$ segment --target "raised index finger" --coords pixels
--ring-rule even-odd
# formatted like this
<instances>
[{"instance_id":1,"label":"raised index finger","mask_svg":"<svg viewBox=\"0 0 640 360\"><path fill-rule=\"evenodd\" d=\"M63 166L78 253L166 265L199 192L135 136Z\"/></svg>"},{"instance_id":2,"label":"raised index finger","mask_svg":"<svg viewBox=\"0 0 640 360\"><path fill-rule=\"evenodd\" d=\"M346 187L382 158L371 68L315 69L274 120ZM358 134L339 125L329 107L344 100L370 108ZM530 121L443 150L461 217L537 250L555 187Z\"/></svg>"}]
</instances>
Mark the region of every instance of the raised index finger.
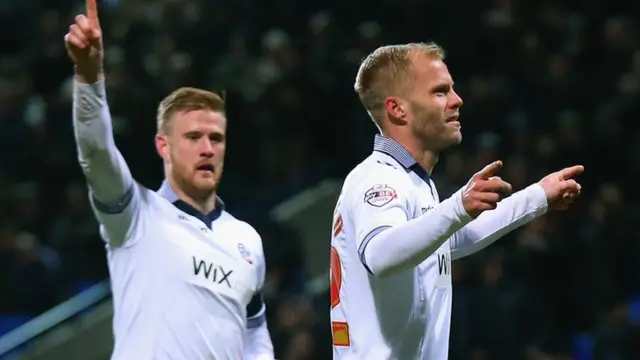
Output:
<instances>
[{"instance_id":1,"label":"raised index finger","mask_svg":"<svg viewBox=\"0 0 640 360\"><path fill-rule=\"evenodd\" d=\"M576 166L569 167L564 169L560 171L560 174L563 180L571 179L572 178L576 176L581 174L584 170L584 166L580 165L576 165Z\"/></svg>"},{"instance_id":2,"label":"raised index finger","mask_svg":"<svg viewBox=\"0 0 640 360\"><path fill-rule=\"evenodd\" d=\"M85 3L87 16L92 26L98 26L98 12L97 7L96 0L85 0Z\"/></svg>"},{"instance_id":3,"label":"raised index finger","mask_svg":"<svg viewBox=\"0 0 640 360\"><path fill-rule=\"evenodd\" d=\"M495 176L502 167L503 165L502 161L498 160L486 166L479 172L476 174L479 176L483 179L488 179L493 176Z\"/></svg>"}]
</instances>

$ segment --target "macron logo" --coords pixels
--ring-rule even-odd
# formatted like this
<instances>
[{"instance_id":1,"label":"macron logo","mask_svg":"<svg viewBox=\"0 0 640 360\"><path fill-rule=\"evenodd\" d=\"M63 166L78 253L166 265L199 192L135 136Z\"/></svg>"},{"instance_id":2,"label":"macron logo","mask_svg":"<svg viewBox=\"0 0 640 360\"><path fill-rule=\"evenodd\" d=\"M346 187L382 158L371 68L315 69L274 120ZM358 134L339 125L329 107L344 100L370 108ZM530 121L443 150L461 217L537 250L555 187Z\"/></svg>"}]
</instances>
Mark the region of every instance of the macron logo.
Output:
<instances>
[{"instance_id":1,"label":"macron logo","mask_svg":"<svg viewBox=\"0 0 640 360\"><path fill-rule=\"evenodd\" d=\"M232 288L229 278L233 272L233 270L226 271L222 266L202 260L198 259L194 256L192 256L193 264L194 276L201 276L210 281L217 284L226 284L230 288Z\"/></svg>"}]
</instances>

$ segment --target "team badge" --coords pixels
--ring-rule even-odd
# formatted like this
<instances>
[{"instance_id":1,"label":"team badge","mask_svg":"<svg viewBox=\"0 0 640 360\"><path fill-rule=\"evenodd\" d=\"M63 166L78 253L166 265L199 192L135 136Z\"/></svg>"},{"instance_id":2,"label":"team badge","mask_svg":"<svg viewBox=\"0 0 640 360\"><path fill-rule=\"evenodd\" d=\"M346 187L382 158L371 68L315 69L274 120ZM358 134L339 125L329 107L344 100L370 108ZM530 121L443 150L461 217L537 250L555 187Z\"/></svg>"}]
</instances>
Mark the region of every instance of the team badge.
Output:
<instances>
[{"instance_id":1,"label":"team badge","mask_svg":"<svg viewBox=\"0 0 640 360\"><path fill-rule=\"evenodd\" d=\"M373 206L380 207L386 205L397 198L397 193L394 189L385 184L379 184L366 191L364 197L364 201L369 204Z\"/></svg>"},{"instance_id":2,"label":"team badge","mask_svg":"<svg viewBox=\"0 0 640 360\"><path fill-rule=\"evenodd\" d=\"M243 243L239 243L238 245L238 249L240 253L244 260L250 264L251 264L254 262L251 260L250 253L246 247Z\"/></svg>"}]
</instances>

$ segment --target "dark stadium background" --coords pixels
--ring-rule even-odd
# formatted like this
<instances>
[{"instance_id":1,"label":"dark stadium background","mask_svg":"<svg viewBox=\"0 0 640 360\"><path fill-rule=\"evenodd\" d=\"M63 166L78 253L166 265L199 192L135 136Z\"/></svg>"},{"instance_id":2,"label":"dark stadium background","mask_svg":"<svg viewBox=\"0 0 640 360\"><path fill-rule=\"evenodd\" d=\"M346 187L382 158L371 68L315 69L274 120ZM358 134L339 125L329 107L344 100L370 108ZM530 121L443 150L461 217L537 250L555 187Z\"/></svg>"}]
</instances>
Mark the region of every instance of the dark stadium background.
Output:
<instances>
[{"instance_id":1,"label":"dark stadium background","mask_svg":"<svg viewBox=\"0 0 640 360\"><path fill-rule=\"evenodd\" d=\"M498 157L505 162L504 177L518 189L565 165L584 164L583 196L571 211L538 219L481 253L455 263L451 360L640 359L640 244L638 240L640 164L639 108L640 104L640 38L637 8L632 1L404 0L293 1L289 0L105 0L100 4L107 54L108 93L118 144L138 181L156 189L162 180L161 164L153 152L154 112L159 99L180 85L227 91L230 123L228 155L221 193L230 212L254 224L263 235L269 271L267 289L270 329L279 360L325 360L331 358L327 293L308 295L305 284L310 280L303 236L266 216L275 205L325 178L339 179L370 152L374 130L352 89L359 60L380 44L434 40L445 47L458 91L466 102L462 110L463 144L443 155L433 174L442 198L450 194L481 166ZM86 188L77 164L71 126L70 89L71 64L65 57L62 38L74 14L83 9L81 1L0 0L0 332L5 332L108 277L103 246L86 199ZM330 223L326 223L326 245L328 249Z\"/></svg>"}]
</instances>

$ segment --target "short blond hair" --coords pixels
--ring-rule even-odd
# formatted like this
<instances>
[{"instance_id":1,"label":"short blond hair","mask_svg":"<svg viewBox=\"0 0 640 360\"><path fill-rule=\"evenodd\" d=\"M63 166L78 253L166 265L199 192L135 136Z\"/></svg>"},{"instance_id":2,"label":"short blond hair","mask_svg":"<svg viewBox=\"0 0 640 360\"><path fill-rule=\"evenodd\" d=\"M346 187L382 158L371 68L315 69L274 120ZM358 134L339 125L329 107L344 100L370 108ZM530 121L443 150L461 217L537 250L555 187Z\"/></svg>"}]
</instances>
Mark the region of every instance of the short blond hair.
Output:
<instances>
[{"instance_id":1,"label":"short blond hair","mask_svg":"<svg viewBox=\"0 0 640 360\"><path fill-rule=\"evenodd\" d=\"M395 92L403 91L412 81L411 73L412 69L411 56L416 53L424 54L436 60L445 60L445 51L441 46L433 42L427 43L413 43L383 46L376 49L363 60L359 68L356 78L354 88L362 103L377 126L381 128L381 121L384 116L384 106L385 98Z\"/></svg>"},{"instance_id":2,"label":"short blond hair","mask_svg":"<svg viewBox=\"0 0 640 360\"><path fill-rule=\"evenodd\" d=\"M189 87L183 87L174 91L162 100L159 105L157 111L157 131L164 134L170 130L170 126L175 114L182 111L203 110L210 110L218 112L225 113L225 106L224 93L219 95L213 92L201 89Z\"/></svg>"}]
</instances>

